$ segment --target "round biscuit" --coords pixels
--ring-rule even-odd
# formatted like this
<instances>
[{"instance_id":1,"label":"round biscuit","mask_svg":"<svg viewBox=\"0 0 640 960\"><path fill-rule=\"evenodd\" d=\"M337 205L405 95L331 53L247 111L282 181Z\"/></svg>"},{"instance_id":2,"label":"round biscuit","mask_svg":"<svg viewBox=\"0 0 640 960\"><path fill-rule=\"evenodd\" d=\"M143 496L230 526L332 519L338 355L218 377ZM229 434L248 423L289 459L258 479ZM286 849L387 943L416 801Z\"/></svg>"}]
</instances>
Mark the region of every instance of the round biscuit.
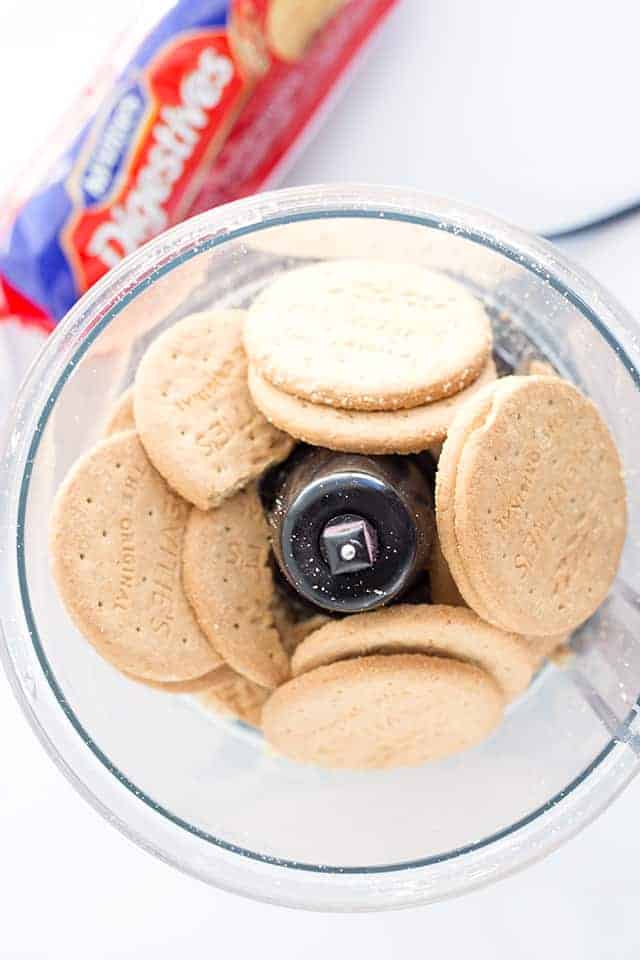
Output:
<instances>
[{"instance_id":1,"label":"round biscuit","mask_svg":"<svg viewBox=\"0 0 640 960\"><path fill-rule=\"evenodd\" d=\"M283 644L290 654L310 635L332 621L332 618L321 614L316 614L311 617L293 624L285 634L283 640Z\"/></svg>"},{"instance_id":2,"label":"round biscuit","mask_svg":"<svg viewBox=\"0 0 640 960\"><path fill-rule=\"evenodd\" d=\"M50 543L53 571L62 600L78 628L102 656L121 671L145 679L165 682L185 681L205 675L222 663L204 636L187 601L181 582L182 553L185 528L190 507L170 489L150 462L135 432L126 432L102 441L75 464L58 492L51 517Z\"/></svg>"},{"instance_id":3,"label":"round biscuit","mask_svg":"<svg viewBox=\"0 0 640 960\"><path fill-rule=\"evenodd\" d=\"M529 360L526 371L522 371L529 375L559 377L559 375L551 364L547 361L534 358L534 359Z\"/></svg>"},{"instance_id":4,"label":"round biscuit","mask_svg":"<svg viewBox=\"0 0 640 960\"><path fill-rule=\"evenodd\" d=\"M230 667L248 679L264 687L275 687L289 676L289 663L274 622L273 605L274 586L269 559L270 544L267 524L257 492L253 484L208 512L192 509L186 528L183 558L183 582L185 591L201 627L213 647Z\"/></svg>"},{"instance_id":5,"label":"round biscuit","mask_svg":"<svg viewBox=\"0 0 640 960\"><path fill-rule=\"evenodd\" d=\"M273 693L263 708L262 721L265 738L278 751L293 760L331 768L368 769L418 765L443 758L474 746L490 734L502 718L504 695L492 677L476 666L443 657L433 657L413 653L362 657L318 667L289 681Z\"/></svg>"},{"instance_id":6,"label":"round biscuit","mask_svg":"<svg viewBox=\"0 0 640 960\"><path fill-rule=\"evenodd\" d=\"M571 637L570 632L546 636L527 636L524 638L528 644L534 664L539 667L544 660L553 658L556 653L560 654L563 651L568 651Z\"/></svg>"},{"instance_id":7,"label":"round biscuit","mask_svg":"<svg viewBox=\"0 0 640 960\"><path fill-rule=\"evenodd\" d=\"M235 310L214 310L193 315L177 323L161 335L149 348L142 359L135 378L134 393L135 422L148 456L173 489L202 510L215 506L261 474L267 467L285 458L293 447L292 439L274 428L254 407L247 387L247 365L242 343L243 312Z\"/></svg>"},{"instance_id":8,"label":"round biscuit","mask_svg":"<svg viewBox=\"0 0 640 960\"><path fill-rule=\"evenodd\" d=\"M466 607L467 605L452 575L444 555L436 532L429 559L429 575L431 600L433 604L460 607Z\"/></svg>"},{"instance_id":9,"label":"round biscuit","mask_svg":"<svg viewBox=\"0 0 640 960\"><path fill-rule=\"evenodd\" d=\"M212 671L200 677L183 681L167 682L155 681L137 677L132 674L124 674L131 680L141 685L167 693L172 694L193 694L208 689L211 685L215 674L220 670L226 669L226 666L223 664Z\"/></svg>"},{"instance_id":10,"label":"round biscuit","mask_svg":"<svg viewBox=\"0 0 640 960\"><path fill-rule=\"evenodd\" d=\"M453 395L476 380L489 358L491 346L491 324L482 304L463 287L446 276L415 265L363 260L340 260L304 266L280 275L258 295L249 311L245 327L245 343L252 366L275 387L311 402L347 409L379 411L415 407Z\"/></svg>"},{"instance_id":11,"label":"round biscuit","mask_svg":"<svg viewBox=\"0 0 640 960\"><path fill-rule=\"evenodd\" d=\"M458 607L466 607L467 605L456 584L440 546L439 540L437 536L433 544L429 562L429 567L431 602L435 605L442 605ZM528 636L519 638L525 641L528 646L532 664L537 667L546 659L567 648L570 638L570 634L564 633L545 637Z\"/></svg>"},{"instance_id":12,"label":"round biscuit","mask_svg":"<svg viewBox=\"0 0 640 960\"><path fill-rule=\"evenodd\" d=\"M532 677L534 660L527 642L516 634L506 633L484 622L470 609L450 606L422 604L418 605L400 605L335 621L310 634L298 647L292 658L291 669L294 676L333 662L373 654L414 653L445 657L476 664L495 679L509 700L514 699L527 687Z\"/></svg>"},{"instance_id":13,"label":"round biscuit","mask_svg":"<svg viewBox=\"0 0 640 960\"><path fill-rule=\"evenodd\" d=\"M463 404L487 384L495 380L496 372L493 360L489 359L476 381L453 396L409 409L390 411L360 411L340 409L326 405L310 403L275 387L251 365L249 369L249 388L255 405L272 424L299 440L338 451L371 454L405 454L421 452L444 439L450 424Z\"/></svg>"},{"instance_id":14,"label":"round biscuit","mask_svg":"<svg viewBox=\"0 0 640 960\"><path fill-rule=\"evenodd\" d=\"M136 429L133 402L133 388L130 387L120 395L110 412L106 421L103 432L105 437L111 436L118 433Z\"/></svg>"},{"instance_id":15,"label":"round biscuit","mask_svg":"<svg viewBox=\"0 0 640 960\"><path fill-rule=\"evenodd\" d=\"M261 716L262 708L270 694L268 690L234 671L230 666L224 665L215 672L206 688L200 691L195 698L200 705L213 712L236 718L257 728L261 726Z\"/></svg>"},{"instance_id":16,"label":"round biscuit","mask_svg":"<svg viewBox=\"0 0 640 960\"><path fill-rule=\"evenodd\" d=\"M487 619L500 627L526 634L546 636L571 631L589 617L603 601L617 572L626 532L626 492L621 463L615 444L596 407L571 384L556 377L530 376L506 378L503 390L494 389L490 413L468 434L460 453L455 480L453 514L457 552L470 585L487 612Z\"/></svg>"},{"instance_id":17,"label":"round biscuit","mask_svg":"<svg viewBox=\"0 0 640 960\"><path fill-rule=\"evenodd\" d=\"M491 408L492 399L494 390L504 389L503 384L511 378L505 378L486 388L458 414L451 425L446 439L441 450L436 472L435 495L437 541L450 575L466 605L472 608L484 620L488 620L488 612L470 584L459 556L455 537L454 506L456 476L459 457L467 438L478 424L482 424Z\"/></svg>"},{"instance_id":18,"label":"round biscuit","mask_svg":"<svg viewBox=\"0 0 640 960\"><path fill-rule=\"evenodd\" d=\"M271 606L275 625L278 631L282 645L289 657L297 647L309 634L330 622L331 618L319 613L302 620L296 619L283 598L277 593Z\"/></svg>"}]
</instances>

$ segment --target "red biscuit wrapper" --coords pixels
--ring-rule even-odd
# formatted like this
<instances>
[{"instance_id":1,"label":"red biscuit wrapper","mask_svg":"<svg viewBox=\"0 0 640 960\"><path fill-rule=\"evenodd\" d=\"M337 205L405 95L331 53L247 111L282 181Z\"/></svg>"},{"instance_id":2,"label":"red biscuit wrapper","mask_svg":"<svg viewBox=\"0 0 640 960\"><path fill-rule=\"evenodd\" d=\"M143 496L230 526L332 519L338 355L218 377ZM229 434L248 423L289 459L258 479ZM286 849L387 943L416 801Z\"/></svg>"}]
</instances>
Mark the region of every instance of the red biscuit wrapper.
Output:
<instances>
[{"instance_id":1,"label":"red biscuit wrapper","mask_svg":"<svg viewBox=\"0 0 640 960\"><path fill-rule=\"evenodd\" d=\"M142 41L94 113L76 128L68 145L51 162L40 186L6 212L0 236L0 317L15 317L51 329L91 285L129 253L167 228L196 213L255 192L275 182L313 121L317 120L362 48L397 0L178 0Z\"/></svg>"}]
</instances>

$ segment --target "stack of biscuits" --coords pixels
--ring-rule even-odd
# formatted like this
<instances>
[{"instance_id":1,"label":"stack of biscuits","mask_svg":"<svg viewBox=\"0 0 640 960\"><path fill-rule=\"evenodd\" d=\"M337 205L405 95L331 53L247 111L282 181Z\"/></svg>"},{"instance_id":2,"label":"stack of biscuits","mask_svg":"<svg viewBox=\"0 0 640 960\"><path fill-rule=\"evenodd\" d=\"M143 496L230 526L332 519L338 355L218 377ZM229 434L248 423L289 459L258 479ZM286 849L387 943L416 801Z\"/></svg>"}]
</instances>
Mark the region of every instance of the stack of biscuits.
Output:
<instances>
[{"instance_id":1,"label":"stack of biscuits","mask_svg":"<svg viewBox=\"0 0 640 960\"><path fill-rule=\"evenodd\" d=\"M373 454L407 454L420 452L442 442L457 411L476 393L496 378L490 320L481 303L461 286L445 276L414 265L352 260L315 264L282 274L260 294L250 309L244 336L249 362L249 388L256 405L272 423L298 439L339 451Z\"/></svg>"},{"instance_id":2,"label":"stack of biscuits","mask_svg":"<svg viewBox=\"0 0 640 960\"><path fill-rule=\"evenodd\" d=\"M191 694L201 705L260 727L271 746L290 760L336 768L385 768L439 760L481 742L500 724L506 705L520 695L545 656L600 606L616 573L626 531L625 489L618 452L597 410L575 387L553 375L495 377L490 319L479 301L454 280L413 265L351 260L312 264L280 275L261 292L249 310L213 310L190 316L160 335L143 356L134 383L112 411L103 439L75 464L58 492L51 522L51 554L58 591L73 621L99 654L129 679L169 693ZM438 537L429 561L432 603L402 604L339 619L316 613L303 619L273 581L269 532L257 486L266 469L286 459L299 440L334 450L372 454L421 452L443 442L435 488Z\"/></svg>"}]
</instances>

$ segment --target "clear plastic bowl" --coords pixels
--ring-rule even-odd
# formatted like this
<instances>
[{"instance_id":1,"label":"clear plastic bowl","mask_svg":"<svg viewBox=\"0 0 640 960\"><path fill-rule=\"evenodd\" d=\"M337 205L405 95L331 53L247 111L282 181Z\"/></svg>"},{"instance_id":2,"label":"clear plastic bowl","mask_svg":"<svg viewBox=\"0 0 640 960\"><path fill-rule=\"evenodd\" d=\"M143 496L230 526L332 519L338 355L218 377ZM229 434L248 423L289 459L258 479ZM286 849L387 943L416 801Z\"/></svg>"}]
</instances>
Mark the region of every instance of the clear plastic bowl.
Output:
<instances>
[{"instance_id":1,"label":"clear plastic bowl","mask_svg":"<svg viewBox=\"0 0 640 960\"><path fill-rule=\"evenodd\" d=\"M639 352L633 321L608 293L551 247L480 212L411 192L386 188L330 186L289 190L259 196L207 213L168 232L122 263L83 297L53 335L27 377L14 410L2 476L3 659L18 700L47 751L76 788L115 826L154 855L211 884L266 901L321 910L372 910L418 904L449 896L494 880L550 852L602 811L638 769L639 729L636 704L640 689L638 495L640 440ZM499 354L516 369L530 355L546 356L595 400L611 427L623 457L629 486L630 531L619 576L607 602L573 639L575 656L566 667L546 666L492 737L473 751L422 768L375 772L331 772L295 764L272 754L254 730L203 712L189 697L167 695L130 682L98 657L72 625L60 603L49 569L46 526L56 488L76 458L97 440L114 398L132 382L138 360L149 342L171 322L206 305L246 305L267 280L298 262L332 256L361 256L418 262L444 270L480 295L495 318Z\"/></svg>"}]
</instances>

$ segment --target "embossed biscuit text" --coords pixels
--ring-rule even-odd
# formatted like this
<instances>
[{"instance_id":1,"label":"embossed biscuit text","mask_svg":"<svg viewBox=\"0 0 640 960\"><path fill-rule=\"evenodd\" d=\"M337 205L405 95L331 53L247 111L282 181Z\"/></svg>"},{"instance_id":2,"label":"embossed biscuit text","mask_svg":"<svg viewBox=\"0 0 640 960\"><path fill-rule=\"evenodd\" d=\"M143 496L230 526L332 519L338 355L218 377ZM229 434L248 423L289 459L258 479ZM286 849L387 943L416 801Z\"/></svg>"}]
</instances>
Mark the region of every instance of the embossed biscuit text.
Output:
<instances>
[{"instance_id":1,"label":"embossed biscuit text","mask_svg":"<svg viewBox=\"0 0 640 960\"><path fill-rule=\"evenodd\" d=\"M141 479L147 471L147 465L132 464L129 468L125 479L122 494L122 512L119 519L119 529L118 586L114 602L115 608L126 612L131 606L132 592L135 580L136 562L136 542L134 522L132 516L134 498Z\"/></svg>"}]
</instances>

